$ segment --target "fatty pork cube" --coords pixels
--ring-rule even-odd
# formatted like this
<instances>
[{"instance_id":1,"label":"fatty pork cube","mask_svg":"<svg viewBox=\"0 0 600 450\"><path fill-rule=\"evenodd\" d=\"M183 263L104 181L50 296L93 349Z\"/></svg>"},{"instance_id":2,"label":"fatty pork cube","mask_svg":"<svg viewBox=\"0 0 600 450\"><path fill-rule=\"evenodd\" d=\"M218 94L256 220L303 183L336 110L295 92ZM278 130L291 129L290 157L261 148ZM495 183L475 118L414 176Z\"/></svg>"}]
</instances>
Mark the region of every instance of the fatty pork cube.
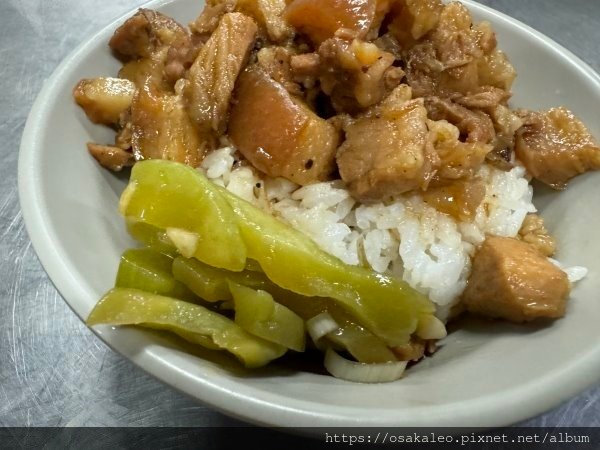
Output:
<instances>
[{"instance_id":1,"label":"fatty pork cube","mask_svg":"<svg viewBox=\"0 0 600 450\"><path fill-rule=\"evenodd\" d=\"M427 112L423 104L423 99L415 99L394 106L375 114L358 118L345 127L346 139L338 151L337 162L341 177L348 187L353 197L362 202L375 202L416 189L426 189L439 163L439 159L432 146L428 145Z\"/></svg>"},{"instance_id":2,"label":"fatty pork cube","mask_svg":"<svg viewBox=\"0 0 600 450\"><path fill-rule=\"evenodd\" d=\"M425 202L439 211L448 214L461 221L465 222L472 221L475 217L478 208L485 198L486 190L485 182L478 178L467 178L457 180L445 181L440 184L433 187L431 185L423 194L423 198Z\"/></svg>"},{"instance_id":3,"label":"fatty pork cube","mask_svg":"<svg viewBox=\"0 0 600 450\"><path fill-rule=\"evenodd\" d=\"M492 318L504 319L518 323L531 321L540 318L558 318L564 315L568 296L570 292L570 284L566 274L553 264L530 244L511 238L488 236L473 259L473 266L466 290L463 295L463 302L469 312Z\"/></svg>"},{"instance_id":4,"label":"fatty pork cube","mask_svg":"<svg viewBox=\"0 0 600 450\"><path fill-rule=\"evenodd\" d=\"M248 14L257 20L261 26L265 28L270 39L276 42L281 42L293 35L293 31L289 24L286 23L282 16L286 6L286 0L238 0L236 7L238 11Z\"/></svg>"},{"instance_id":5,"label":"fatty pork cube","mask_svg":"<svg viewBox=\"0 0 600 450\"><path fill-rule=\"evenodd\" d=\"M236 88L229 123L229 135L233 142L246 159L256 168L272 177L282 177L302 185L328 180L335 169L335 153L339 139L338 133L334 126L317 116L305 103L289 94L282 85L273 80L259 67L253 66L240 75Z\"/></svg>"},{"instance_id":6,"label":"fatty pork cube","mask_svg":"<svg viewBox=\"0 0 600 450\"><path fill-rule=\"evenodd\" d=\"M392 21L389 26L389 30L395 37L403 48L408 48L437 26L444 6L440 0L396 0L392 5Z\"/></svg>"},{"instance_id":7,"label":"fatty pork cube","mask_svg":"<svg viewBox=\"0 0 600 450\"><path fill-rule=\"evenodd\" d=\"M392 66L395 60L394 54L382 50L374 44L357 39L350 41L336 37L325 41L320 46L316 55L318 63L320 88L330 99L332 105L336 112L354 114L379 103L386 98L399 85L404 75L404 71L400 68Z\"/></svg>"},{"instance_id":8,"label":"fatty pork cube","mask_svg":"<svg viewBox=\"0 0 600 450\"><path fill-rule=\"evenodd\" d=\"M130 107L135 91L135 84L128 80L117 78L101 78L91 79L82 79L76 86L73 91L74 98L78 105L82 107L90 120L95 123L112 126L118 124L121 114Z\"/></svg>"},{"instance_id":9,"label":"fatty pork cube","mask_svg":"<svg viewBox=\"0 0 600 450\"><path fill-rule=\"evenodd\" d=\"M187 111L201 134L212 132L219 136L225 131L228 111L232 93L239 74L246 63L250 51L253 46L258 28L253 19L241 13L228 13L223 16L217 28L200 51L188 74L188 80L183 94L187 102Z\"/></svg>"},{"instance_id":10,"label":"fatty pork cube","mask_svg":"<svg viewBox=\"0 0 600 450\"><path fill-rule=\"evenodd\" d=\"M522 162L533 177L556 189L563 189L571 178L590 170L600 170L600 148L582 122L571 112L564 107L552 109L546 112L538 113L532 112L523 114L525 125L518 131L515 146L515 151L518 159Z\"/></svg>"},{"instance_id":11,"label":"fatty pork cube","mask_svg":"<svg viewBox=\"0 0 600 450\"><path fill-rule=\"evenodd\" d=\"M487 156L494 149L491 145L480 142L462 142L460 139L460 130L455 126L445 120L433 121L428 119L429 136L428 140L435 150L440 160L439 169L436 174L436 178L444 181L449 180L456 180L464 178L470 178L474 176L479 168L484 162Z\"/></svg>"},{"instance_id":12,"label":"fatty pork cube","mask_svg":"<svg viewBox=\"0 0 600 450\"><path fill-rule=\"evenodd\" d=\"M199 134L187 114L184 105L181 95L167 94L149 85L136 91L131 109L131 124L132 134L131 139L132 149L136 160L151 159L163 159L175 161L195 167L199 166L207 151L214 146L209 136Z\"/></svg>"},{"instance_id":13,"label":"fatty pork cube","mask_svg":"<svg viewBox=\"0 0 600 450\"><path fill-rule=\"evenodd\" d=\"M489 116L481 111L474 111L451 101L433 96L425 99L425 105L427 109L429 118L436 121L445 120L457 127L461 133L466 136L466 143L479 142L486 144L492 141L496 134L493 123Z\"/></svg>"},{"instance_id":14,"label":"fatty pork cube","mask_svg":"<svg viewBox=\"0 0 600 450\"><path fill-rule=\"evenodd\" d=\"M99 164L108 169L117 172L121 171L125 167L132 166L135 161L132 153L118 147L102 145L92 143L88 143L87 145L89 153L97 160Z\"/></svg>"},{"instance_id":15,"label":"fatty pork cube","mask_svg":"<svg viewBox=\"0 0 600 450\"><path fill-rule=\"evenodd\" d=\"M556 240L548 231L545 226L543 218L535 214L528 214L525 219L519 231L519 239L532 245L542 254L549 257L553 256L556 251Z\"/></svg>"},{"instance_id":16,"label":"fatty pork cube","mask_svg":"<svg viewBox=\"0 0 600 450\"><path fill-rule=\"evenodd\" d=\"M172 91L176 81L184 76L185 72L193 62L199 49L200 43L193 39L188 30L171 18L153 10L141 9L117 29L110 41L109 45L115 54L124 64L119 73L119 77L133 81L140 88L149 82L165 90Z\"/></svg>"},{"instance_id":17,"label":"fatty pork cube","mask_svg":"<svg viewBox=\"0 0 600 450\"><path fill-rule=\"evenodd\" d=\"M147 9L141 9L117 29L109 42L110 47L120 60L124 62L146 58L148 58L160 47L171 44L177 40L189 38L189 34L187 30L173 19L156 11Z\"/></svg>"},{"instance_id":18,"label":"fatty pork cube","mask_svg":"<svg viewBox=\"0 0 600 450\"><path fill-rule=\"evenodd\" d=\"M287 22L306 35L317 45L328 39L333 37L338 29L343 28L355 32L358 37L364 37L374 21L377 8L377 0L293 0L287 7L284 13L284 17Z\"/></svg>"}]
</instances>

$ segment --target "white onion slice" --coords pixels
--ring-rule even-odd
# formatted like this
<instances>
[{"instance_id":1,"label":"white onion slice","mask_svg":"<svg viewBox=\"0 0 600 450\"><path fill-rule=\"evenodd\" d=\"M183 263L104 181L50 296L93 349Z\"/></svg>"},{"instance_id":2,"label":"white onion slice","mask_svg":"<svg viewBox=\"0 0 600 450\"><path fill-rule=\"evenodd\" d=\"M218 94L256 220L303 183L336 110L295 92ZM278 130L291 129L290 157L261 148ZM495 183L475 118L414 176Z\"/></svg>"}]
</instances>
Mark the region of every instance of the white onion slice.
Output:
<instances>
[{"instance_id":1,"label":"white onion slice","mask_svg":"<svg viewBox=\"0 0 600 450\"><path fill-rule=\"evenodd\" d=\"M327 334L338 329L339 326L329 313L323 312L314 317L310 319L306 322L307 330L313 341L313 342L318 343L319 339L320 339Z\"/></svg>"},{"instance_id":2,"label":"white onion slice","mask_svg":"<svg viewBox=\"0 0 600 450\"><path fill-rule=\"evenodd\" d=\"M348 360L339 355L330 348L326 351L324 365L328 372L335 377L349 381L364 383L381 383L395 381L401 378L407 366L407 362L392 362L372 364L361 363Z\"/></svg>"}]
</instances>

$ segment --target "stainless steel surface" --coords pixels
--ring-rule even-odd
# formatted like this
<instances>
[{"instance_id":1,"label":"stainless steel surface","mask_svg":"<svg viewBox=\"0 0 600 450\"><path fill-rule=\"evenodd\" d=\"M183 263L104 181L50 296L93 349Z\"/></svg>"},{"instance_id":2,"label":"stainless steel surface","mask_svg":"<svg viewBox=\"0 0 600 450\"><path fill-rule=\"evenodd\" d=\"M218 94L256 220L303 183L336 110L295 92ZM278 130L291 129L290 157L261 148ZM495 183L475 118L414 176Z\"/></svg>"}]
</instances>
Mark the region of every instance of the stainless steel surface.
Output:
<instances>
[{"instance_id":1,"label":"stainless steel surface","mask_svg":"<svg viewBox=\"0 0 600 450\"><path fill-rule=\"evenodd\" d=\"M105 0L101 2L88 0L1 0L0 5L0 200L0 387L0 426L231 426L239 423L201 405L149 376L109 349L83 325L62 299L40 265L25 230L19 207L17 191L17 160L19 143L28 112L44 81L58 64L75 46L116 17L142 4L141 0ZM600 0L484 0L483 3L510 14L553 38L600 71ZM553 411L524 423L529 426L600 426L600 387L590 390ZM214 429L207 429L205 433L219 433Z\"/></svg>"}]
</instances>

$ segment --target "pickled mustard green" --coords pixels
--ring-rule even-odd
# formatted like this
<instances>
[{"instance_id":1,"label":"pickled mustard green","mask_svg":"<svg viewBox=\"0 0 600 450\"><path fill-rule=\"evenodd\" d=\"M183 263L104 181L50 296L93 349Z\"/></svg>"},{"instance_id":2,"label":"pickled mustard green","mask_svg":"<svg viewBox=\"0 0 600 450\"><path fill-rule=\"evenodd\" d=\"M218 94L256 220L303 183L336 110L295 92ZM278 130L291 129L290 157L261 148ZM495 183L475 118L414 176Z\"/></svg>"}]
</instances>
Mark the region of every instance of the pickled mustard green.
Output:
<instances>
[{"instance_id":1,"label":"pickled mustard green","mask_svg":"<svg viewBox=\"0 0 600 450\"><path fill-rule=\"evenodd\" d=\"M246 286L264 290L268 280L267 280L263 273L246 270L242 272L233 272L212 267L197 260L192 258L185 258L180 256L174 260L172 270L175 279L182 283L198 296L206 301L210 302L225 301L233 299L229 286L229 281Z\"/></svg>"},{"instance_id":2,"label":"pickled mustard green","mask_svg":"<svg viewBox=\"0 0 600 450\"><path fill-rule=\"evenodd\" d=\"M360 267L348 265L320 249L314 241L287 225L223 189L219 190L231 205L237 217L237 222L249 257L259 262L262 269L271 281L283 288L308 297L327 297L335 300L356 318L358 322L384 341L391 347L406 344L417 327L420 314L425 316L433 314L434 308L430 301L403 281Z\"/></svg>"},{"instance_id":3,"label":"pickled mustard green","mask_svg":"<svg viewBox=\"0 0 600 450\"><path fill-rule=\"evenodd\" d=\"M328 311L341 323L347 321L352 320L352 316L343 310L332 300L319 297L313 297L309 298L284 289L276 285L270 280L254 265L242 272L233 272L212 267L192 258L176 257L172 268L175 279L181 282L199 297L209 302L216 302L221 301L228 302L234 299L229 286L230 282L253 289L266 291L274 298L276 302L286 307L298 315L305 321L323 312Z\"/></svg>"},{"instance_id":4,"label":"pickled mustard green","mask_svg":"<svg viewBox=\"0 0 600 450\"><path fill-rule=\"evenodd\" d=\"M384 363L392 361L398 361L393 352L385 345L383 341L364 328L351 322L347 322L341 325L339 329L326 335L327 339L340 346L351 354L358 362L365 363Z\"/></svg>"},{"instance_id":5,"label":"pickled mustard green","mask_svg":"<svg viewBox=\"0 0 600 450\"><path fill-rule=\"evenodd\" d=\"M148 160L136 164L132 169L130 182L120 198L120 212L129 220L136 220L169 232L169 229L183 230L197 237L195 257L212 266L235 271L244 270L246 263L246 248L241 238L235 215L227 201L220 195L215 186L197 171L186 165L159 160Z\"/></svg>"},{"instance_id":6,"label":"pickled mustard green","mask_svg":"<svg viewBox=\"0 0 600 450\"><path fill-rule=\"evenodd\" d=\"M153 249L164 254L176 255L177 251L172 241L168 237L165 230L156 227L140 221L136 219L131 218L126 220L126 225L128 233L137 241L145 246Z\"/></svg>"},{"instance_id":7,"label":"pickled mustard green","mask_svg":"<svg viewBox=\"0 0 600 450\"><path fill-rule=\"evenodd\" d=\"M122 254L115 284L115 287L141 289L148 292L184 300L193 300L195 296L186 286L175 279L172 273L173 259L172 257L149 248L142 248L140 249L131 249L127 250Z\"/></svg>"},{"instance_id":8,"label":"pickled mustard green","mask_svg":"<svg viewBox=\"0 0 600 450\"><path fill-rule=\"evenodd\" d=\"M291 310L277 303L267 291L252 289L229 281L229 287L234 299L235 313L235 323L250 333L267 340L299 352L305 351L305 330L304 321Z\"/></svg>"},{"instance_id":9,"label":"pickled mustard green","mask_svg":"<svg viewBox=\"0 0 600 450\"><path fill-rule=\"evenodd\" d=\"M364 327L391 347L407 344L420 318L433 314L434 308L429 300L402 281L361 267L349 266L320 249L311 239L275 218L207 180L200 172L175 162L155 160L140 162L134 166L131 183L121 198L121 209L126 217L132 217L163 229L174 228L187 230L202 236L198 243L196 258L209 265L235 271L243 271L248 257L256 261L269 279L279 287L306 297L326 297L332 299L352 316L358 324Z\"/></svg>"},{"instance_id":10,"label":"pickled mustard green","mask_svg":"<svg viewBox=\"0 0 600 450\"><path fill-rule=\"evenodd\" d=\"M99 324L122 325L137 325L170 331L191 342L213 349L217 347L233 354L247 367L252 368L260 367L281 356L286 352L286 348L262 339L247 332L231 320L202 306L134 289L114 288L99 301L87 319L87 324L91 326Z\"/></svg>"}]
</instances>

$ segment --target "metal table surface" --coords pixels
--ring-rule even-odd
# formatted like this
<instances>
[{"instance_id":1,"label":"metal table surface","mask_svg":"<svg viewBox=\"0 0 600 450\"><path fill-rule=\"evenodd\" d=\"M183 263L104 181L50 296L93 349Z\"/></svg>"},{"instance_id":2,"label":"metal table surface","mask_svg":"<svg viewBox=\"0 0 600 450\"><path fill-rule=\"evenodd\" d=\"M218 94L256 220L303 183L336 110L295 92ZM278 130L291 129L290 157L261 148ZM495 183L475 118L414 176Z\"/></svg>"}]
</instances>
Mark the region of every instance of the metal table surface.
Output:
<instances>
[{"instance_id":1,"label":"metal table surface","mask_svg":"<svg viewBox=\"0 0 600 450\"><path fill-rule=\"evenodd\" d=\"M103 344L68 307L50 281L39 263L24 226L19 206L17 187L17 164L19 143L28 112L43 83L62 59L78 44L116 17L142 4L144 0L1 0L0 5L0 324L0 426L193 426L208 427L205 433L218 433L218 427L240 425L236 421L225 417L152 378ZM483 0L482 2L521 20L553 38L600 71L600 0ZM528 426L600 426L600 387L591 389L554 410L524 423Z\"/></svg>"}]
</instances>

